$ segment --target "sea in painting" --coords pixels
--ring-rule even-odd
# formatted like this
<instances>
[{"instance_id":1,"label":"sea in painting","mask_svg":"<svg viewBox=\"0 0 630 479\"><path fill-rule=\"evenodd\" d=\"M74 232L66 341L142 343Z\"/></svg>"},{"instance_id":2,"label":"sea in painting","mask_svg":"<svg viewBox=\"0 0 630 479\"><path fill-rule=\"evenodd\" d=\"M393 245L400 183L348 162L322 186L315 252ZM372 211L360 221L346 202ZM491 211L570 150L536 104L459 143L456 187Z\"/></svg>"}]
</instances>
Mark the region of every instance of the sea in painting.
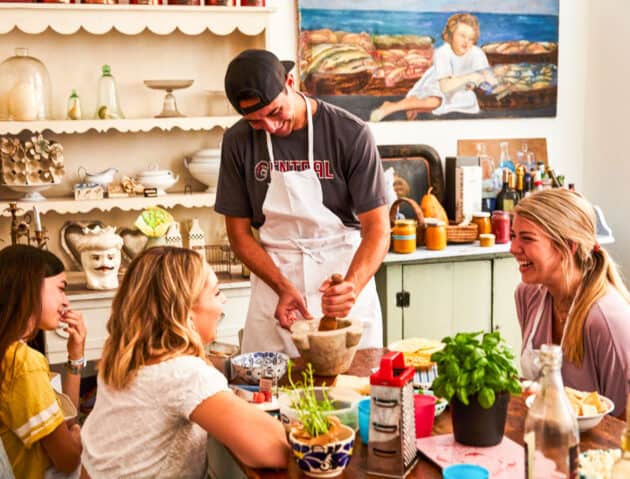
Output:
<instances>
[{"instance_id":1,"label":"sea in painting","mask_svg":"<svg viewBox=\"0 0 630 479\"><path fill-rule=\"evenodd\" d=\"M555 116L556 110L558 63L558 0L452 0L378 2L370 0L298 0L300 34L298 50L300 82L303 90L347 109L364 119L373 121L438 119ZM422 102L397 108L382 108L401 102L434 66L434 54L444 46L443 32L450 18L461 13L471 14L478 23L478 37L475 43L487 60L486 68L464 73L473 80L477 80L481 71L484 81L468 81L461 96L464 104L472 98L472 108L449 107L453 94L449 91L437 91L443 104L440 108L424 107ZM383 5L392 5L391 9L383 9ZM386 111L377 118L379 109ZM454 72L454 78L462 72Z\"/></svg>"}]
</instances>

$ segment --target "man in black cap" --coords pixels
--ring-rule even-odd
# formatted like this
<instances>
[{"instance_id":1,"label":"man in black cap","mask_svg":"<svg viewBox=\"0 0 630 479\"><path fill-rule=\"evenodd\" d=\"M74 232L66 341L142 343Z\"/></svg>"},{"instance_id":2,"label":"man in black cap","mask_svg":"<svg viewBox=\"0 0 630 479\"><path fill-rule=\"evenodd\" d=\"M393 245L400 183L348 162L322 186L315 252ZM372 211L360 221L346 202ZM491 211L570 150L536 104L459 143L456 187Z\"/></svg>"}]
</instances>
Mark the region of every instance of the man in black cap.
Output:
<instances>
[{"instance_id":1,"label":"man in black cap","mask_svg":"<svg viewBox=\"0 0 630 479\"><path fill-rule=\"evenodd\" d=\"M293 357L299 355L288 331L297 319L319 318L322 314L331 317L356 319L363 323L363 334L359 347L382 347L382 317L373 277L388 249L390 231L382 166L372 134L365 123L346 111L319 100L307 97L295 89L294 78L290 72L294 62L281 62L273 53L263 50L246 50L231 61L225 77L225 90L230 103L244 117L225 133L222 144L222 154L215 209L225 215L227 232L234 252L252 271L250 304L242 342L242 351L284 351ZM341 273L343 281L333 284L330 278L333 273ZM259 240L252 233L252 227L258 230Z\"/></svg>"}]
</instances>

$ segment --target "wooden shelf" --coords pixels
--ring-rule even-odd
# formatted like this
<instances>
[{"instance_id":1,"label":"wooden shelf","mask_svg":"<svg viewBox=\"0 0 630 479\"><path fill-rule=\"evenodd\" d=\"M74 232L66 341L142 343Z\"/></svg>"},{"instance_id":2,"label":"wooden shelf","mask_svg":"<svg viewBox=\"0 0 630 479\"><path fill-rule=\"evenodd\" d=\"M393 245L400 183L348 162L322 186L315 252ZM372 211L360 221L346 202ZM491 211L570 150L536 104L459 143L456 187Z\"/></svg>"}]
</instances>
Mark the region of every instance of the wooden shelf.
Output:
<instances>
[{"instance_id":1,"label":"wooden shelf","mask_svg":"<svg viewBox=\"0 0 630 479\"><path fill-rule=\"evenodd\" d=\"M1 3L0 8L0 34L8 33L15 28L27 34L39 34L49 28L60 34L71 35L82 29L93 34L105 34L113 29L128 36L140 33L146 29L158 35L167 35L177 30L189 35L198 35L208 30L215 34L223 36L238 30L248 36L258 35L266 28L269 14L275 11L275 7L232 7L210 6L181 6L167 5L159 6L129 5L57 4L16 3Z\"/></svg>"},{"instance_id":2,"label":"wooden shelf","mask_svg":"<svg viewBox=\"0 0 630 479\"><path fill-rule=\"evenodd\" d=\"M106 198L99 200L87 200L79 201L72 198L49 198L44 201L30 202L17 200L18 207L25 211L30 211L35 204L41 214L52 212L59 214L70 214L87 213L93 210L109 211L115 208L125 211L141 210L151 206L158 206L169 208L180 206L189 208L198 207L214 207L215 193L202 193L172 193L156 197L144 197L140 196L117 198ZM9 207L9 200L3 199L0 203L0 213L6 217L10 216L9 212L4 210Z\"/></svg>"},{"instance_id":3,"label":"wooden shelf","mask_svg":"<svg viewBox=\"0 0 630 479\"><path fill-rule=\"evenodd\" d=\"M53 133L66 134L84 133L91 130L101 133L113 130L123 133L146 132L156 129L168 131L178 128L184 131L208 131L216 127L225 129L231 126L239 120L240 116L212 116L210 117L146 118L101 120L60 120L38 121L0 121L0 134L18 134L24 131L41 132L48 130Z\"/></svg>"}]
</instances>

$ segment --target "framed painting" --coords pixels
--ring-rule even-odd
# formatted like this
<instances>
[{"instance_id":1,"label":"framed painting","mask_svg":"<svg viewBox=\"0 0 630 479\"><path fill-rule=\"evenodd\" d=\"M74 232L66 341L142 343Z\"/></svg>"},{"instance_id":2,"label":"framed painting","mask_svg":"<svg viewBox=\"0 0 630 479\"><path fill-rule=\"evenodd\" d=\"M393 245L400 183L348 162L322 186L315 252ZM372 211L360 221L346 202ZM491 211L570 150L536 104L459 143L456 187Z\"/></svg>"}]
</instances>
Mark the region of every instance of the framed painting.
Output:
<instances>
[{"instance_id":1,"label":"framed painting","mask_svg":"<svg viewBox=\"0 0 630 479\"><path fill-rule=\"evenodd\" d=\"M393 3L377 0L297 0L299 17L298 70L301 90L347 109L363 119L373 121L537 117L552 117L556 115L557 99L559 0L399 0Z\"/></svg>"}]
</instances>

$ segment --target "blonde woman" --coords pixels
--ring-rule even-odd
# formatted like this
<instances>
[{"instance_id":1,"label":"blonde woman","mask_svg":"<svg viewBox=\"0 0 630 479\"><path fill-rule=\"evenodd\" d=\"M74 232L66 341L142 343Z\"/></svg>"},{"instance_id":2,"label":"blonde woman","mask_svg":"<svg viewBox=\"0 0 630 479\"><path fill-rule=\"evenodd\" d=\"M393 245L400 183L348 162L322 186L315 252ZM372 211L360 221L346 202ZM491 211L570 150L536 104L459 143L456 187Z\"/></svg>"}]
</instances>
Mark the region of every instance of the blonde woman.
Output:
<instances>
[{"instance_id":1,"label":"blonde woman","mask_svg":"<svg viewBox=\"0 0 630 479\"><path fill-rule=\"evenodd\" d=\"M220 441L244 463L253 467L286 467L289 449L282 425L266 413L238 398L229 391L226 378L206 361L203 344L213 341L225 301L215 274L195 251L180 248L163 247L148 249L131 262L113 302L112 311L107 327L109 336L105 344L99 370L97 400L82 430L83 452L82 456L83 476L95 479L116 477L139 478L157 477L172 478L206 478L206 445L208 433Z\"/></svg>"},{"instance_id":2,"label":"blonde woman","mask_svg":"<svg viewBox=\"0 0 630 479\"><path fill-rule=\"evenodd\" d=\"M614 416L623 415L627 395L630 391L630 295L609 255L597 242L595 214L590 203L579 194L563 189L552 189L535 193L521 201L515 208L510 252L518 262L522 281L515 293L516 308L522 332L523 344L521 355L522 372L527 379L536 379L535 351L544 343L561 344L564 352L562 374L565 385L581 390L598 392L615 402Z\"/></svg>"}]
</instances>

